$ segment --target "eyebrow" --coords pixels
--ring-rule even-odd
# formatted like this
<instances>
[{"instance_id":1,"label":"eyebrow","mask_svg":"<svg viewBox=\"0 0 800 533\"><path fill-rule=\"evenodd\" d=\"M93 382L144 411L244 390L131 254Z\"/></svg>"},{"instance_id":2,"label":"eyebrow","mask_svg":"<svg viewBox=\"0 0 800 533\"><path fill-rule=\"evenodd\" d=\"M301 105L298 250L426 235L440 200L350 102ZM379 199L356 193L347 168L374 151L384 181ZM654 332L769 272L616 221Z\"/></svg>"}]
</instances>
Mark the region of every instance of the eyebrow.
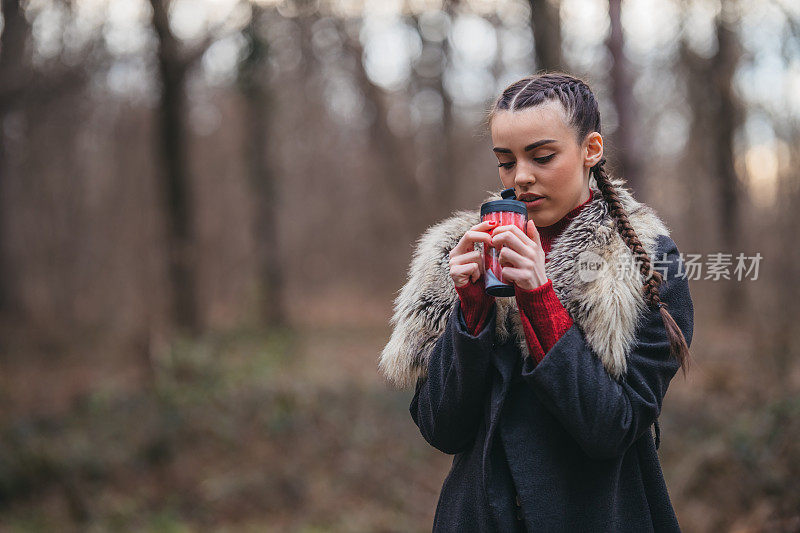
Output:
<instances>
[{"instance_id":1,"label":"eyebrow","mask_svg":"<svg viewBox=\"0 0 800 533\"><path fill-rule=\"evenodd\" d=\"M530 144L523 149L527 152L534 149L542 145L550 143L557 142L556 140L552 139L543 139ZM493 151L497 153L512 153L511 149L497 147L493 147Z\"/></svg>"}]
</instances>

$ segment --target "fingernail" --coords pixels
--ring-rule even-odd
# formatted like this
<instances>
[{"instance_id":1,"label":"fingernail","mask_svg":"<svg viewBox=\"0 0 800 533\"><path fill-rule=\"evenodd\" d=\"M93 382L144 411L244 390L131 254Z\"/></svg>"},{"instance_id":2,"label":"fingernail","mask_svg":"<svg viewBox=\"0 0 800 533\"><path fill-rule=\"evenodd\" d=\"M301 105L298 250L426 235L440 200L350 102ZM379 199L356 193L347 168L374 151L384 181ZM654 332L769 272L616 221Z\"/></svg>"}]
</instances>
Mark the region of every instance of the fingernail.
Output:
<instances>
[{"instance_id":1,"label":"fingernail","mask_svg":"<svg viewBox=\"0 0 800 533\"><path fill-rule=\"evenodd\" d=\"M488 221L488 225L491 226L495 226L497 223L497 221Z\"/></svg>"}]
</instances>

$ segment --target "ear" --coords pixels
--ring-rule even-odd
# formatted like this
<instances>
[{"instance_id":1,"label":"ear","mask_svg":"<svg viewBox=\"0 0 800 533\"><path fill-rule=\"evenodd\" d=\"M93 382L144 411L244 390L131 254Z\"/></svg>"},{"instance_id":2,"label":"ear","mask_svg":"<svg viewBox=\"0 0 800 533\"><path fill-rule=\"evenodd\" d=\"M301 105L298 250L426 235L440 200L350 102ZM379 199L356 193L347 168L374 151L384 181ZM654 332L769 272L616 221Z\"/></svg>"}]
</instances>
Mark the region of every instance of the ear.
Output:
<instances>
[{"instance_id":1,"label":"ear","mask_svg":"<svg viewBox=\"0 0 800 533\"><path fill-rule=\"evenodd\" d=\"M603 142L603 138L599 132L594 131L589 133L583 143L584 161L584 165L589 168L595 166L602 158L604 153Z\"/></svg>"}]
</instances>

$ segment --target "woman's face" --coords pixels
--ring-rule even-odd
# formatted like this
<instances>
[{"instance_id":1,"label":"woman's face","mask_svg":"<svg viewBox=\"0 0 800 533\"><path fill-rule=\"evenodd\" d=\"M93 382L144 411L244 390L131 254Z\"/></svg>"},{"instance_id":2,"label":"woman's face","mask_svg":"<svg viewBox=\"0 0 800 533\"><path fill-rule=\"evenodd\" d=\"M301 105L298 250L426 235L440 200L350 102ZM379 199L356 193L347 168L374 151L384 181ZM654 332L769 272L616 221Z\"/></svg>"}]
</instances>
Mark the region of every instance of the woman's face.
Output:
<instances>
[{"instance_id":1,"label":"woman's face","mask_svg":"<svg viewBox=\"0 0 800 533\"><path fill-rule=\"evenodd\" d=\"M499 175L504 188L514 188L518 199L525 200L523 195L531 193L544 198L531 202L526 200L529 218L538 226L548 226L558 221L566 214L589 198L589 171L602 157L603 151L602 138L598 132L589 133L580 146L576 141L574 130L567 125L565 112L561 102L550 100L541 105L516 111L503 110L496 113L491 122L491 133L494 151L499 161Z\"/></svg>"}]
</instances>

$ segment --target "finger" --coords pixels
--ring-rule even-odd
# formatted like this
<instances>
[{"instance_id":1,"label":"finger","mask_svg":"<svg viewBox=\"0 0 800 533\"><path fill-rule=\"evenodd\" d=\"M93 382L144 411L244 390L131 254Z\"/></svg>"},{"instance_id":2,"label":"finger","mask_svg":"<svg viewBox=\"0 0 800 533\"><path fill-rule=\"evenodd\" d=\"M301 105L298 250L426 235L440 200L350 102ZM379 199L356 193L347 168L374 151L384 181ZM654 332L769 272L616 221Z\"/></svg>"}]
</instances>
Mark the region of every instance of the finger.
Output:
<instances>
[{"instance_id":1,"label":"finger","mask_svg":"<svg viewBox=\"0 0 800 533\"><path fill-rule=\"evenodd\" d=\"M526 225L527 231L528 236L541 248L542 248L541 238L533 220L528 220Z\"/></svg>"},{"instance_id":2,"label":"finger","mask_svg":"<svg viewBox=\"0 0 800 533\"><path fill-rule=\"evenodd\" d=\"M501 275L504 282L508 283L509 282L516 284L522 277L522 270L511 266L504 266L501 271Z\"/></svg>"},{"instance_id":3,"label":"finger","mask_svg":"<svg viewBox=\"0 0 800 533\"><path fill-rule=\"evenodd\" d=\"M508 266L510 267L503 267L502 272L502 278L504 282L510 282L516 285L522 284L527 278L527 274L525 270L518 268Z\"/></svg>"},{"instance_id":4,"label":"finger","mask_svg":"<svg viewBox=\"0 0 800 533\"><path fill-rule=\"evenodd\" d=\"M499 264L502 266L510 266L523 269L529 269L533 267L533 261L529 258L525 257L509 247L503 247L498 256Z\"/></svg>"},{"instance_id":5,"label":"finger","mask_svg":"<svg viewBox=\"0 0 800 533\"><path fill-rule=\"evenodd\" d=\"M462 287L466 285L469 281L468 273L466 270L466 265L458 265L450 268L450 275L456 287Z\"/></svg>"},{"instance_id":6,"label":"finger","mask_svg":"<svg viewBox=\"0 0 800 533\"><path fill-rule=\"evenodd\" d=\"M450 265L460 264L464 264L470 262L477 262L481 261L482 257L482 253L478 250L474 250L471 252L469 252L455 256L450 259Z\"/></svg>"},{"instance_id":7,"label":"finger","mask_svg":"<svg viewBox=\"0 0 800 533\"><path fill-rule=\"evenodd\" d=\"M477 263L471 263L469 264L473 267L470 279L471 279L472 284L473 283L477 282L479 278L480 280L481 274L480 265Z\"/></svg>"},{"instance_id":8,"label":"finger","mask_svg":"<svg viewBox=\"0 0 800 533\"><path fill-rule=\"evenodd\" d=\"M469 229L476 231L488 231L493 228L497 226L500 222L493 220L485 220L475 225Z\"/></svg>"},{"instance_id":9,"label":"finger","mask_svg":"<svg viewBox=\"0 0 800 533\"><path fill-rule=\"evenodd\" d=\"M478 242L482 242L491 246L491 237L487 231L482 231L468 230L461 238L458 243L451 252L451 258L455 255L459 255L470 252L474 249L474 244Z\"/></svg>"},{"instance_id":10,"label":"finger","mask_svg":"<svg viewBox=\"0 0 800 533\"><path fill-rule=\"evenodd\" d=\"M509 231L506 231L492 238L492 245L497 248L502 249L502 246L510 247L519 254L532 259L534 257L536 244L525 235L525 241L516 233L512 230Z\"/></svg>"},{"instance_id":11,"label":"finger","mask_svg":"<svg viewBox=\"0 0 800 533\"><path fill-rule=\"evenodd\" d=\"M540 277L534 276L532 280L529 276L529 272L523 269L512 267L503 267L502 272L502 277L504 281L511 282L520 287L530 289L538 287L547 282L537 281Z\"/></svg>"},{"instance_id":12,"label":"finger","mask_svg":"<svg viewBox=\"0 0 800 533\"><path fill-rule=\"evenodd\" d=\"M493 237L498 234L506 232L510 232L519 237L521 241L532 245L535 241L532 240L523 229L518 226L514 224L500 226L489 232Z\"/></svg>"},{"instance_id":13,"label":"finger","mask_svg":"<svg viewBox=\"0 0 800 533\"><path fill-rule=\"evenodd\" d=\"M476 270L478 270L478 265L475 263L468 263L461 265L454 265L450 271L451 276L458 287L462 287L466 285L465 281L468 282L478 278L474 275Z\"/></svg>"}]
</instances>

